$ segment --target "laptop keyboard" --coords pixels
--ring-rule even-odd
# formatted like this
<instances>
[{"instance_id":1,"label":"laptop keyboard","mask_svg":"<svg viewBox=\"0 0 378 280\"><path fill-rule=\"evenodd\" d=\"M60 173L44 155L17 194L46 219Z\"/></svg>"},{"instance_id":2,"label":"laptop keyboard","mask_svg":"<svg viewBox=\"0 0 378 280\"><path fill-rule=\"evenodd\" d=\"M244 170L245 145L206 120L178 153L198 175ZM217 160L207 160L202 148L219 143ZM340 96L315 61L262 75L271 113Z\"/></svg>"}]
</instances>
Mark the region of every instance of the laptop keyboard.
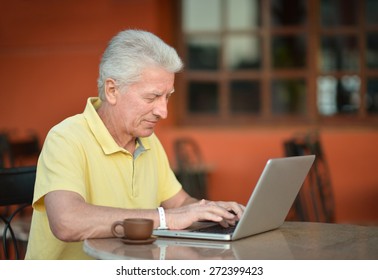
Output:
<instances>
[{"instance_id":1,"label":"laptop keyboard","mask_svg":"<svg viewBox=\"0 0 378 280\"><path fill-rule=\"evenodd\" d=\"M224 227L218 224L198 229L193 230L193 232L202 232L207 233L224 234L229 234L234 232L235 228L235 226L231 226L227 228Z\"/></svg>"}]
</instances>

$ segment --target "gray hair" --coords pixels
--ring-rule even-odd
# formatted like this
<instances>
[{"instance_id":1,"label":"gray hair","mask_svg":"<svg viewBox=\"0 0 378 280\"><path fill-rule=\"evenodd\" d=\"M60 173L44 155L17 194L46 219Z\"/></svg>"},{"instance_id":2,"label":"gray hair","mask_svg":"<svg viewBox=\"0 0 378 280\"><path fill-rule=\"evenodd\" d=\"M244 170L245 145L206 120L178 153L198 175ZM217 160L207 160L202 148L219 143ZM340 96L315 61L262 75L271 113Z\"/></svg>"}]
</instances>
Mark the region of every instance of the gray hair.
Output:
<instances>
[{"instance_id":1,"label":"gray hair","mask_svg":"<svg viewBox=\"0 0 378 280\"><path fill-rule=\"evenodd\" d=\"M126 30L121 32L112 38L102 57L99 68L98 87L98 93L101 100L105 100L105 83L106 79L111 78L116 81L116 85L123 89L133 83L138 82L144 69L151 66L157 66L162 68L171 73L178 73L183 67L183 63L175 49L168 45L155 35L149 32L137 30Z\"/></svg>"}]
</instances>

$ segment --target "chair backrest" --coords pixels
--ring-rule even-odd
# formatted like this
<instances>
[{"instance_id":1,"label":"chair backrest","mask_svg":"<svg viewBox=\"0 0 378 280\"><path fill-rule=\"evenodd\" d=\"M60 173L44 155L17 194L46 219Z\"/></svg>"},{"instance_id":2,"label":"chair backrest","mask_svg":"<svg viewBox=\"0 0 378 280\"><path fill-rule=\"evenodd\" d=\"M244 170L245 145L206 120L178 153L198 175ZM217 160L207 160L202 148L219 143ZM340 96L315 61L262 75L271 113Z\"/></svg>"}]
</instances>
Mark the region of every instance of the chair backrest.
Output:
<instances>
[{"instance_id":1,"label":"chair backrest","mask_svg":"<svg viewBox=\"0 0 378 280\"><path fill-rule=\"evenodd\" d=\"M39 155L40 151L39 140L38 136L34 134L31 134L30 136L25 139L20 140L16 141L10 141L9 145L12 152L13 157L17 158L19 157L23 157Z\"/></svg>"},{"instance_id":2,"label":"chair backrest","mask_svg":"<svg viewBox=\"0 0 378 280\"><path fill-rule=\"evenodd\" d=\"M10 146L8 137L6 133L0 133L0 168L10 167L14 165L14 161Z\"/></svg>"},{"instance_id":3,"label":"chair backrest","mask_svg":"<svg viewBox=\"0 0 378 280\"><path fill-rule=\"evenodd\" d=\"M16 235L12 227L12 222L23 209L32 204L36 174L36 166L29 166L25 167L6 168L0 169L0 205L2 208L0 214L0 220L5 224L3 231L0 235L2 235L2 243L5 259L10 259L10 249L12 245L17 259L20 258Z\"/></svg>"},{"instance_id":4,"label":"chair backrest","mask_svg":"<svg viewBox=\"0 0 378 280\"><path fill-rule=\"evenodd\" d=\"M177 138L174 142L174 147L176 158L176 163L178 168L181 169L190 169L194 168L199 165L203 164L202 154L197 142L193 139L188 137L185 137L181 138Z\"/></svg>"},{"instance_id":5,"label":"chair backrest","mask_svg":"<svg viewBox=\"0 0 378 280\"><path fill-rule=\"evenodd\" d=\"M177 169L175 173L177 178L181 183L186 192L188 192L192 196L198 198L198 199L207 198L207 174L201 169L204 165L202 153L200 148L197 142L193 139L189 137L181 137L174 140L174 150L176 158L176 163Z\"/></svg>"},{"instance_id":6,"label":"chair backrest","mask_svg":"<svg viewBox=\"0 0 378 280\"><path fill-rule=\"evenodd\" d=\"M330 179L330 174L327 162L323 150L318 132L311 132L304 135L296 136L284 142L285 154L287 156L295 156L311 154L316 155L316 158L307 178L293 205L297 219L304 221L325 222L334 222L335 220L333 191Z\"/></svg>"}]
</instances>

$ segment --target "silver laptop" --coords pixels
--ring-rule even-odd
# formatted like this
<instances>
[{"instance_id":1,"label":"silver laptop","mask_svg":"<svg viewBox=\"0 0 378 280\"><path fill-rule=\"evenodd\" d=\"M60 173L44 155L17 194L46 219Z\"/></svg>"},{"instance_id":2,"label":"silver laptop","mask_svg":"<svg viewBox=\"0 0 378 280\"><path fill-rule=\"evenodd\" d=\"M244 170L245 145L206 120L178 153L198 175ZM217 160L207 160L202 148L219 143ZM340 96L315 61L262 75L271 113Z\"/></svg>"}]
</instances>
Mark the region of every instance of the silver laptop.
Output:
<instances>
[{"instance_id":1,"label":"silver laptop","mask_svg":"<svg viewBox=\"0 0 378 280\"><path fill-rule=\"evenodd\" d=\"M195 223L189 228L182 230L154 230L153 235L158 236L202 239L213 240L236 240L278 228L282 225L315 159L314 155L301 156L271 159L267 161L266 165L250 197L243 215L235 227L227 228L233 232L220 232L216 228L214 233L210 227L218 227L223 231L222 227L217 224L210 222L199 222Z\"/></svg>"}]
</instances>

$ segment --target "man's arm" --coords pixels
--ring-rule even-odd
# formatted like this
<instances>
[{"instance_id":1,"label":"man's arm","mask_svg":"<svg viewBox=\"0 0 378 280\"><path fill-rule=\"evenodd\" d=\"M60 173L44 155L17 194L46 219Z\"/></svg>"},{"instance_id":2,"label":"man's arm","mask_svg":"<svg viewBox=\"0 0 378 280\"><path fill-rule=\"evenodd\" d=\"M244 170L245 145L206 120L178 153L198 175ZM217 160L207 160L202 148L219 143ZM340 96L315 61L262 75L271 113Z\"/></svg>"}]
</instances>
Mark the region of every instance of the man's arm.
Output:
<instances>
[{"instance_id":1,"label":"man's arm","mask_svg":"<svg viewBox=\"0 0 378 280\"><path fill-rule=\"evenodd\" d=\"M163 202L161 206L165 208L165 209L176 208L184 206L198 202L199 200L190 196L189 194L182 189L178 192L178 193L169 199Z\"/></svg>"},{"instance_id":2,"label":"man's arm","mask_svg":"<svg viewBox=\"0 0 378 280\"><path fill-rule=\"evenodd\" d=\"M111 230L111 226L113 222L127 218L148 218L154 220L154 227L159 226L159 219L157 210L153 209L149 210L138 209L134 210L119 208L92 205L87 203L80 195L74 192L58 190L50 192L45 196L44 201L51 231L59 239L67 242L80 241L89 238L100 238L113 237Z\"/></svg>"},{"instance_id":3,"label":"man's arm","mask_svg":"<svg viewBox=\"0 0 378 280\"><path fill-rule=\"evenodd\" d=\"M47 194L44 199L45 205L50 227L53 233L58 239L68 242L80 241L89 238L101 238L112 237L111 228L112 223L116 221L128 218L146 218L154 220L154 228L158 227L160 222L158 213L156 209L147 210L141 209L128 209L100 206L88 204L80 195L73 191L53 191ZM208 220L221 223L226 226L233 223L240 218L245 207L235 202L215 202L203 200L199 201L189 196L185 191L181 190L173 197L162 203L162 205L166 210L166 218L168 227L174 229L183 229L198 221L204 220ZM234 211L236 215L229 212L230 210Z\"/></svg>"}]
</instances>

